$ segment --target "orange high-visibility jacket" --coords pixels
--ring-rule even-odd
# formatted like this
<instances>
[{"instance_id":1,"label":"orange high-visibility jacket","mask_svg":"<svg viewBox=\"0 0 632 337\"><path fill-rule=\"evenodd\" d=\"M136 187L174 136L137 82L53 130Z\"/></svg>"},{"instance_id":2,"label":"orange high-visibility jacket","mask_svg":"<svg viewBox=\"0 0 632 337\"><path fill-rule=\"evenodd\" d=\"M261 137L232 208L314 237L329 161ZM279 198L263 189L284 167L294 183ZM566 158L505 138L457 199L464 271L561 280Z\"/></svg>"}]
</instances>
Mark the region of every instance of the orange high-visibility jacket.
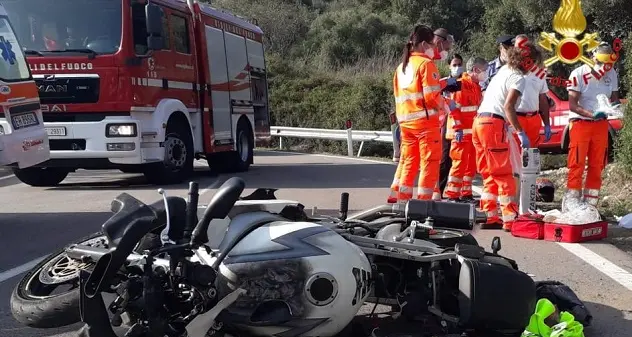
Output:
<instances>
[{"instance_id":1,"label":"orange high-visibility jacket","mask_svg":"<svg viewBox=\"0 0 632 337\"><path fill-rule=\"evenodd\" d=\"M472 80L471 76L467 73L463 73L462 77L457 81L461 81L461 90L454 93L453 97L456 107L449 115L447 123L446 138L449 139L453 139L455 130L463 130L464 135L472 135L472 126L475 115L482 100L482 94L480 84Z\"/></svg>"},{"instance_id":2,"label":"orange high-visibility jacket","mask_svg":"<svg viewBox=\"0 0 632 337\"><path fill-rule=\"evenodd\" d=\"M398 121L403 127L414 128L425 128L430 126L439 125L439 110L443 104L439 102L442 100L439 80L440 78L438 70L434 63L427 55L417 52L412 52L409 61L404 73L402 70L402 63L398 66L393 79L396 113Z\"/></svg>"}]
</instances>

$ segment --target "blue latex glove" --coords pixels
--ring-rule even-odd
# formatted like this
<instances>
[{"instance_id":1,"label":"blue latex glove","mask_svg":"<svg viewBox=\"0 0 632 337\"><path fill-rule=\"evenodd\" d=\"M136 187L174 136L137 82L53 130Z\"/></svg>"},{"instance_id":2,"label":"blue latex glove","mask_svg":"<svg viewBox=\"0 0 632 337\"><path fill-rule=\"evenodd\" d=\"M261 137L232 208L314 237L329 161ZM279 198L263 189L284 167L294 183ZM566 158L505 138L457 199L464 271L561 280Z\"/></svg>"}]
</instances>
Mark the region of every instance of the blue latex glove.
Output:
<instances>
[{"instance_id":1,"label":"blue latex glove","mask_svg":"<svg viewBox=\"0 0 632 337\"><path fill-rule=\"evenodd\" d=\"M449 103L449 109L450 111L454 111L456 108L456 102L455 104L454 100L450 100Z\"/></svg>"},{"instance_id":2,"label":"blue latex glove","mask_svg":"<svg viewBox=\"0 0 632 337\"><path fill-rule=\"evenodd\" d=\"M518 136L521 143L521 147L524 148L530 148L530 145L529 140L525 132L518 132L517 135Z\"/></svg>"},{"instance_id":3,"label":"blue latex glove","mask_svg":"<svg viewBox=\"0 0 632 337\"><path fill-rule=\"evenodd\" d=\"M455 140L460 143L463 139L463 130L459 130L455 131Z\"/></svg>"},{"instance_id":4,"label":"blue latex glove","mask_svg":"<svg viewBox=\"0 0 632 337\"><path fill-rule=\"evenodd\" d=\"M599 111L594 111L593 114L593 119L607 119L607 114L606 116L605 112Z\"/></svg>"},{"instance_id":5,"label":"blue latex glove","mask_svg":"<svg viewBox=\"0 0 632 337\"><path fill-rule=\"evenodd\" d=\"M449 77L446 82L447 87L448 86L452 86L457 84L457 79L452 77Z\"/></svg>"},{"instance_id":6,"label":"blue latex glove","mask_svg":"<svg viewBox=\"0 0 632 337\"><path fill-rule=\"evenodd\" d=\"M544 130L545 138L545 142L548 142L551 138L552 135L550 125L545 125Z\"/></svg>"}]
</instances>

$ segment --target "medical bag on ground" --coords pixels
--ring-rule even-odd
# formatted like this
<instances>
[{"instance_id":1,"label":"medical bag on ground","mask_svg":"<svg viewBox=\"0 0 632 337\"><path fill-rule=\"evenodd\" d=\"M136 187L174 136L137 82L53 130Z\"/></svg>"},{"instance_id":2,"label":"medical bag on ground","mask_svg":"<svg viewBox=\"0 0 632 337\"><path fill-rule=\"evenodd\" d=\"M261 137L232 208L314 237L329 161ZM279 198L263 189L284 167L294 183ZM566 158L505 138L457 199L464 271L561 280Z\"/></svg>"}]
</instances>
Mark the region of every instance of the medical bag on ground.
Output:
<instances>
[{"instance_id":1,"label":"medical bag on ground","mask_svg":"<svg viewBox=\"0 0 632 337\"><path fill-rule=\"evenodd\" d=\"M550 241L570 243L575 243L605 239L607 237L608 229L608 221L598 221L593 223L583 224L572 224L546 223L544 225L544 240Z\"/></svg>"},{"instance_id":2,"label":"medical bag on ground","mask_svg":"<svg viewBox=\"0 0 632 337\"><path fill-rule=\"evenodd\" d=\"M511 232L513 236L517 237L540 240L544 239L544 226L545 224L543 220L544 216L537 214L523 214L516 219L512 225Z\"/></svg>"}]
</instances>

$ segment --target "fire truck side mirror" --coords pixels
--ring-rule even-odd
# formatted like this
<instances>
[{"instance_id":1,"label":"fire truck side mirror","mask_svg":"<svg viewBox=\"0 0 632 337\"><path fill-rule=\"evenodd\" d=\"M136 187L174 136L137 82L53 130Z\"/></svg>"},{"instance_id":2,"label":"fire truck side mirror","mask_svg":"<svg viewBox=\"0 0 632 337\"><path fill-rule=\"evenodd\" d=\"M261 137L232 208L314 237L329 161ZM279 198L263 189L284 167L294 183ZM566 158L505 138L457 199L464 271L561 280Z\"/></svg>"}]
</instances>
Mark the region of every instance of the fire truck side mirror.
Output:
<instances>
[{"instance_id":1,"label":"fire truck side mirror","mask_svg":"<svg viewBox=\"0 0 632 337\"><path fill-rule=\"evenodd\" d=\"M164 14L162 8L157 5L152 3L148 3L145 8L146 20L146 28L148 36L147 39L147 43L149 50L161 50L164 48L163 41L163 28L162 19Z\"/></svg>"}]
</instances>

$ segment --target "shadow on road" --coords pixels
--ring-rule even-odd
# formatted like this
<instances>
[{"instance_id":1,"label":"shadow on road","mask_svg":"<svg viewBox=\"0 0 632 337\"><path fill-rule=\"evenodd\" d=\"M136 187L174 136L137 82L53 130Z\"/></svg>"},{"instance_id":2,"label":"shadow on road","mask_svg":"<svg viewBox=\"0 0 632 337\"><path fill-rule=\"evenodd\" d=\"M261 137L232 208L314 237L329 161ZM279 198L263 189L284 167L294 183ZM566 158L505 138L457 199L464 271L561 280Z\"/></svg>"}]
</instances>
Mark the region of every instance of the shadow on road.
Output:
<instances>
[{"instance_id":1,"label":"shadow on road","mask_svg":"<svg viewBox=\"0 0 632 337\"><path fill-rule=\"evenodd\" d=\"M46 189L51 191L58 190L76 190L80 189L101 190L133 189L136 190L154 190L162 186L168 186L171 188L187 188L189 182L187 181L182 183L170 185L153 185L148 183L145 177L141 174L126 174L124 177L118 176L106 171L100 171L99 173L88 171L84 171L79 174L73 174L72 172L66 180L57 186ZM198 180L203 178L216 177L217 175L212 173L208 168L196 167L190 180ZM199 186L202 188L205 186Z\"/></svg>"},{"instance_id":2,"label":"shadow on road","mask_svg":"<svg viewBox=\"0 0 632 337\"><path fill-rule=\"evenodd\" d=\"M602 304L590 302L584 302L586 306L590 311L593 316L593 320L591 326L585 328L585 333L586 337L607 337L630 336L632 329L632 307L630 307L628 311L624 311ZM603 291L608 291L604 289Z\"/></svg>"},{"instance_id":3,"label":"shadow on road","mask_svg":"<svg viewBox=\"0 0 632 337\"><path fill-rule=\"evenodd\" d=\"M108 212L87 212L69 213L0 213L0 237L2 241L2 250L5 254L0 254L0 270L7 270L37 258L48 254L92 233L99 231L103 222L112 215Z\"/></svg>"}]
</instances>

